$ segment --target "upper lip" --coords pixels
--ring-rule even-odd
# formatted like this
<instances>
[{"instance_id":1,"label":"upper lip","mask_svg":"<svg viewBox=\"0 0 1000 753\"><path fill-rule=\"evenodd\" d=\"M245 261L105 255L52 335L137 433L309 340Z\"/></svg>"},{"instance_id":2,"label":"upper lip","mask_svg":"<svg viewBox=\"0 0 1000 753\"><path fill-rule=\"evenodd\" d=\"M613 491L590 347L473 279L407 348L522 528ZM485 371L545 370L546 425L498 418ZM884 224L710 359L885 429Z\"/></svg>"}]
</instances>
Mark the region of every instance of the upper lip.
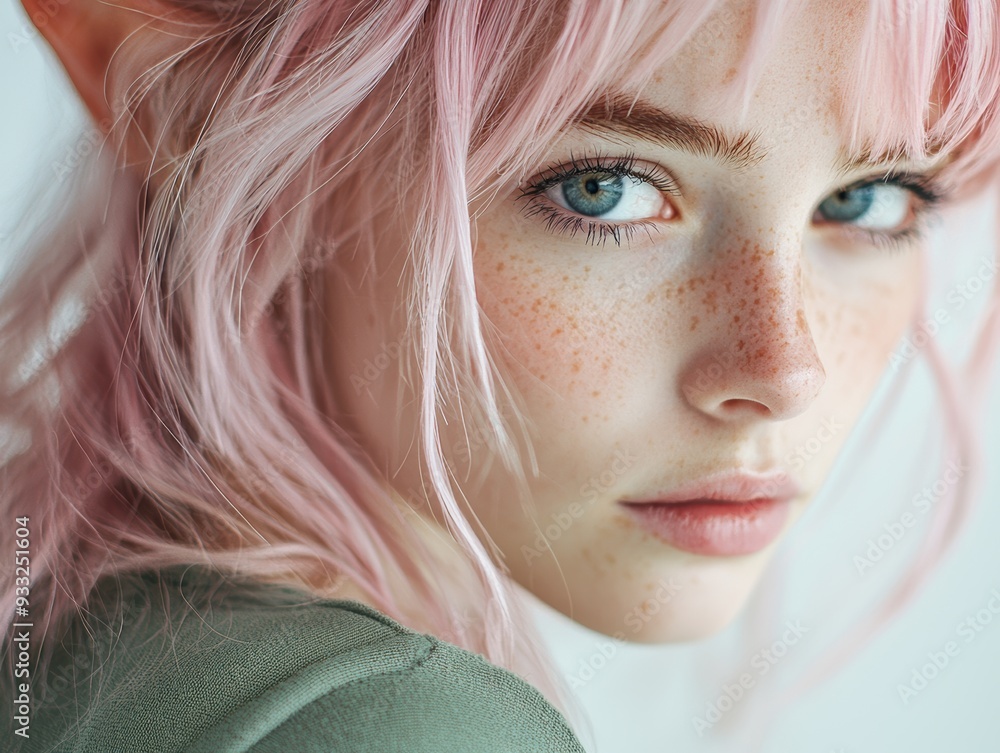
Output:
<instances>
[{"instance_id":1,"label":"upper lip","mask_svg":"<svg viewBox=\"0 0 1000 753\"><path fill-rule=\"evenodd\" d=\"M632 499L620 500L625 504L642 504L673 503L698 500L711 500L733 502L748 502L765 499L786 501L800 494L801 490L789 474L779 469L762 472L754 472L738 469L719 472L671 488L662 492L657 492L642 499Z\"/></svg>"}]
</instances>

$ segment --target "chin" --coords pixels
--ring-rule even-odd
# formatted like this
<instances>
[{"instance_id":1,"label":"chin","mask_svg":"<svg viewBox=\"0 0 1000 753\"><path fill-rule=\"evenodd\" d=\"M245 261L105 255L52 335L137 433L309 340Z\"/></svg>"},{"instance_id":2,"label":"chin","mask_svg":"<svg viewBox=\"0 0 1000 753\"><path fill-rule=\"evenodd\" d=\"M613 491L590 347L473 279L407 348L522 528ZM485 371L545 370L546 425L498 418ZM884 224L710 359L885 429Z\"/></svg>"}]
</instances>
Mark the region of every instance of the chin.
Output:
<instances>
[{"instance_id":1,"label":"chin","mask_svg":"<svg viewBox=\"0 0 1000 753\"><path fill-rule=\"evenodd\" d=\"M684 598L675 596L675 603L657 610L655 598L647 600L644 604L626 611L622 620L613 615L608 615L612 619L576 620L583 626L612 638L638 644L665 644L698 641L712 637L731 625L740 613L744 605L742 600L736 603L723 599L713 598L713 594L706 593L699 595L692 594Z\"/></svg>"},{"instance_id":2,"label":"chin","mask_svg":"<svg viewBox=\"0 0 1000 753\"><path fill-rule=\"evenodd\" d=\"M548 603L578 624L609 637L638 644L663 644L703 640L718 634L732 624L742 611L759 581L765 562L756 557L748 558L705 558L704 562L657 573L638 582L605 581L602 588L595 588L593 583L583 584L572 600L573 609L566 609L567 603Z\"/></svg>"}]
</instances>

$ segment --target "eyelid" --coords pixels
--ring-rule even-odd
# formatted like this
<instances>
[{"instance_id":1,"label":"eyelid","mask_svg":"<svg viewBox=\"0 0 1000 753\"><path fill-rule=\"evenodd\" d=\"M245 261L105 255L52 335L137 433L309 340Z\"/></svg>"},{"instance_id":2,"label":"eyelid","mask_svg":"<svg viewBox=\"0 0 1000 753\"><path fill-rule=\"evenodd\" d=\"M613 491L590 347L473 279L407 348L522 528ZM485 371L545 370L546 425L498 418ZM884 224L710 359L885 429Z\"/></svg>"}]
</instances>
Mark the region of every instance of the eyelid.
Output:
<instances>
[{"instance_id":1,"label":"eyelid","mask_svg":"<svg viewBox=\"0 0 1000 753\"><path fill-rule=\"evenodd\" d=\"M927 215L932 215L938 207L948 199L947 192L932 175L902 171L891 171L889 172L858 179L825 195L820 203L836 193L846 193L874 185L891 185L907 191L918 199L918 204L910 207L913 219L909 226L898 231L874 231L856 227L854 229L871 237L900 235ZM823 222L847 228L853 227L848 223L834 222ZM819 203L813 213L814 218L819 210Z\"/></svg>"},{"instance_id":2,"label":"eyelid","mask_svg":"<svg viewBox=\"0 0 1000 753\"><path fill-rule=\"evenodd\" d=\"M937 171L930 173L913 172L904 170L892 170L886 172L859 179L833 192L846 192L870 185L885 184L894 185L909 191L917 198L919 205L911 208L913 219L907 226L895 231L877 231L842 223L828 223L838 225L843 231L864 241L891 251L897 251L909 244L919 242L925 235L928 226L938 214L940 207L949 200L950 194L936 178Z\"/></svg>"},{"instance_id":3,"label":"eyelid","mask_svg":"<svg viewBox=\"0 0 1000 753\"><path fill-rule=\"evenodd\" d=\"M641 232L650 237L661 229L654 219L630 220L610 220L582 215L560 206L544 195L549 189L574 177L591 172L600 172L638 179L664 194L675 197L681 194L679 183L663 166L653 163L639 162L632 152L620 157L597 153L589 156L577 157L570 153L568 161L551 165L527 181L520 190L518 199L527 201L526 215L540 217L550 231L574 237L578 234L586 234L587 245L604 245L610 237L618 247L624 243L630 246L634 235ZM675 217L681 214L676 205L665 196L664 200L670 203Z\"/></svg>"},{"instance_id":4,"label":"eyelid","mask_svg":"<svg viewBox=\"0 0 1000 753\"><path fill-rule=\"evenodd\" d=\"M936 178L936 173L915 172L904 170L892 170L868 176L854 181L842 188L835 190L839 192L851 191L868 185L883 184L892 184L908 189L926 204L933 205L946 201L949 195L945 188Z\"/></svg>"},{"instance_id":5,"label":"eyelid","mask_svg":"<svg viewBox=\"0 0 1000 753\"><path fill-rule=\"evenodd\" d=\"M592 156L575 157L571 152L568 161L548 167L530 180L521 191L521 196L536 196L542 194L554 185L576 176L592 172L602 172L614 175L635 177L649 184L661 192L675 197L681 194L679 183L666 169L654 163L640 162L632 152L618 158L599 154Z\"/></svg>"}]
</instances>

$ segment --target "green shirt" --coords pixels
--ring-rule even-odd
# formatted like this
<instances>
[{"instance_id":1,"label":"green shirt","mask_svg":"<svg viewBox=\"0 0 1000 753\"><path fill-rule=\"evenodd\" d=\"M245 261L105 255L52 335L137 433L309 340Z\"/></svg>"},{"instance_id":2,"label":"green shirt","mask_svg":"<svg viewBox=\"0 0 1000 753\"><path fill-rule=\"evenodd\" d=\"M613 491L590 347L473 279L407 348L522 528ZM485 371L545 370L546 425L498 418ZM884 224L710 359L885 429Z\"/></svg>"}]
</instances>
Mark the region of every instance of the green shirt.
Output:
<instances>
[{"instance_id":1,"label":"green shirt","mask_svg":"<svg viewBox=\"0 0 1000 753\"><path fill-rule=\"evenodd\" d=\"M229 580L205 568L191 565L101 581L86 621L91 638L72 637L63 642L46 678L33 677L30 739L7 733L0 747L23 753L164 753L182 750L189 753L440 753L585 751L561 715L531 684L480 656L429 635L414 632L367 605L351 600L318 600L291 588Z\"/></svg>"}]
</instances>

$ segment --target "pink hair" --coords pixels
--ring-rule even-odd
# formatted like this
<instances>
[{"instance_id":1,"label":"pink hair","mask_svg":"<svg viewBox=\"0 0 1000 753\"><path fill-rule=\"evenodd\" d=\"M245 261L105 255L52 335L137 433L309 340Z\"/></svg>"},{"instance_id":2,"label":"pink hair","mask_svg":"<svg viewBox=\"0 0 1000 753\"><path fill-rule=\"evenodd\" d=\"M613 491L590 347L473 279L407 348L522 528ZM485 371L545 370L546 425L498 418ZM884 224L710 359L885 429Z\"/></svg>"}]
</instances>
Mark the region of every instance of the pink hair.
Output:
<instances>
[{"instance_id":1,"label":"pink hair","mask_svg":"<svg viewBox=\"0 0 1000 753\"><path fill-rule=\"evenodd\" d=\"M372 604L405 624L417 618L391 584L403 581L435 633L526 676L566 712L570 705L495 554L482 543L451 492L437 425L438 405L460 389L476 397L504 465L524 481L524 465L502 420L496 393L507 390L493 369L475 299L470 203L526 171L572 118L613 82L640 88L657 66L714 24L734 23L733 11L702 0L609 0L591 3L536 0L374 1L293 0L280 4L178 0L163 10L189 33L190 43L151 66L128 43L117 53L110 102L119 105L107 145L39 206L59 214L32 238L0 289L0 414L11 430L0 477L2 519L31 515L31 601L35 624L56 635L79 609L99 576L192 562L319 591L330 574L346 574L369 592ZM323 272L337 253L373 253L376 224L404 204L414 219L409 258L416 280L403 299L411 325L400 369L414 361L422 380L420 439L432 490L468 563L468 573L454 573L438 560L392 503L388 484L336 422L324 355ZM896 1L873 2L847 114L856 147L959 150L948 175L971 192L996 176L1000 139L998 9L992 4L954 0ZM743 69L731 92L744 103L791 2L760 1ZM898 608L953 539L974 498L964 487L944 509L917 569L888 606ZM934 362L955 432L953 452L970 453L967 410L986 387L981 375L961 384L936 356ZM119 166L127 131L145 123L155 159L146 176ZM977 374L988 368L998 324L994 305L977 351ZM15 574L7 567L0 576L5 631L14 620ZM472 621L450 609L457 592L483 606ZM857 125L874 110L879 142L861 145ZM405 200L412 175L428 188L416 202ZM451 331L460 335L457 353L443 346Z\"/></svg>"}]
</instances>

